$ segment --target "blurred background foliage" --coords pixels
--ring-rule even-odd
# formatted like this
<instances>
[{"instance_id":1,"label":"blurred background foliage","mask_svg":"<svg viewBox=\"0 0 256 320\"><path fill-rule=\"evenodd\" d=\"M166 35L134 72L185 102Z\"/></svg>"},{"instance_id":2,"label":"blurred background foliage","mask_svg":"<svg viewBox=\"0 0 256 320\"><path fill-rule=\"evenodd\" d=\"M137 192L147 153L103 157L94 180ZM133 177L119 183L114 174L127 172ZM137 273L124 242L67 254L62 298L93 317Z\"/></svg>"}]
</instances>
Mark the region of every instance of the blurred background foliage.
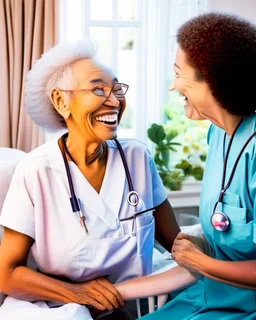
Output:
<instances>
[{"instance_id":1,"label":"blurred background foliage","mask_svg":"<svg viewBox=\"0 0 256 320\"><path fill-rule=\"evenodd\" d=\"M184 181L202 180L205 162L208 148L206 138L209 125L209 121L196 121L185 118L183 104L184 101L177 91L172 91L169 96L169 99L164 109L164 124L159 124L153 123L149 129L148 127L148 138L154 143L154 159L159 173L165 186L170 190L181 190L183 180Z\"/></svg>"}]
</instances>

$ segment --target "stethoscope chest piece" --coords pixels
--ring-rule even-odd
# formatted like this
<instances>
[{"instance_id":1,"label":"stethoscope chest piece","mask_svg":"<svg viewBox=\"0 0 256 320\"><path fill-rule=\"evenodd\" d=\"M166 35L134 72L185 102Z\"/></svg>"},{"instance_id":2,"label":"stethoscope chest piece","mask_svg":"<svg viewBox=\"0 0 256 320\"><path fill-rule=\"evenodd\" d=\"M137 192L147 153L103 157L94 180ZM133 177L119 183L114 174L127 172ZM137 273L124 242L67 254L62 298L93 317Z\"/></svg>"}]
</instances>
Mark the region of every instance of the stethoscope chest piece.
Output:
<instances>
[{"instance_id":1,"label":"stethoscope chest piece","mask_svg":"<svg viewBox=\"0 0 256 320\"><path fill-rule=\"evenodd\" d=\"M135 191L130 191L127 196L127 202L132 206L137 206L139 202L139 196L137 192Z\"/></svg>"},{"instance_id":2,"label":"stethoscope chest piece","mask_svg":"<svg viewBox=\"0 0 256 320\"><path fill-rule=\"evenodd\" d=\"M215 230L220 231L226 231L228 228L230 224L230 221L227 215L224 213L220 211L214 211L211 217L211 223Z\"/></svg>"}]
</instances>

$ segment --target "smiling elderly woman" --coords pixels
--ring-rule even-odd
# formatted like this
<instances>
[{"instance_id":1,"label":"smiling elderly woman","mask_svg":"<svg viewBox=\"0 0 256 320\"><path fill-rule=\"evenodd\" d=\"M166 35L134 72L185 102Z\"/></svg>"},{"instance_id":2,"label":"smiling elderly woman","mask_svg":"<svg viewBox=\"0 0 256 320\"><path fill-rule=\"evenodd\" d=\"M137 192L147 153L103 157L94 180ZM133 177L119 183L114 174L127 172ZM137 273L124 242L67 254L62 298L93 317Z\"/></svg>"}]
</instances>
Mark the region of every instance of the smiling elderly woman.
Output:
<instances>
[{"instance_id":1,"label":"smiling elderly woman","mask_svg":"<svg viewBox=\"0 0 256 320\"><path fill-rule=\"evenodd\" d=\"M125 108L125 95L129 86L119 82L110 70L96 62L94 48L89 40L85 39L73 44L56 46L38 60L28 75L26 86L26 109L34 121L46 131L64 129L68 131L59 138L49 142L32 151L17 167L2 211L0 223L5 227L0 252L0 275L1 291L9 295L0 309L0 319L18 320L25 319L52 320L91 319L90 311L84 306L89 305L100 310L111 310L123 306L124 302L112 283L151 273L154 230L157 240L170 251L179 229L151 156L144 145L134 140L117 140L117 128ZM30 270L26 265L30 247L39 271ZM126 308L115 312L107 318L114 319L116 313L120 319L127 319Z\"/></svg>"}]
</instances>

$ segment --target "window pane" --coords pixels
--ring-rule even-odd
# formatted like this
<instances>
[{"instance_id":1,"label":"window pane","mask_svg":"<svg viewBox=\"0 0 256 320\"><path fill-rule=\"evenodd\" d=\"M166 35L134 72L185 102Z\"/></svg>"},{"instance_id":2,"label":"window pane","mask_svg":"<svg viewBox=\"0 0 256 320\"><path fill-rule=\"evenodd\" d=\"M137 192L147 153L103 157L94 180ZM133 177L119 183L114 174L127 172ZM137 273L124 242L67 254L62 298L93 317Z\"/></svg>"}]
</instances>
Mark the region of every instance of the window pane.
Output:
<instances>
[{"instance_id":1,"label":"window pane","mask_svg":"<svg viewBox=\"0 0 256 320\"><path fill-rule=\"evenodd\" d=\"M120 82L126 82L129 86L129 90L127 94L127 107L120 125L119 127L129 131L129 136L134 136L135 132L134 126L135 122L134 115L135 115L134 108L136 105L136 68L136 45L135 47L136 39L136 28L120 28L118 34L118 77Z\"/></svg>"},{"instance_id":2,"label":"window pane","mask_svg":"<svg viewBox=\"0 0 256 320\"><path fill-rule=\"evenodd\" d=\"M97 49L97 59L105 65L111 67L112 59L112 28L110 27L91 27L90 30L90 35L91 39L95 40L98 46Z\"/></svg>"},{"instance_id":3,"label":"window pane","mask_svg":"<svg viewBox=\"0 0 256 320\"><path fill-rule=\"evenodd\" d=\"M90 12L90 16L91 20L112 20L112 0L91 0L90 3L90 8L91 8Z\"/></svg>"},{"instance_id":4,"label":"window pane","mask_svg":"<svg viewBox=\"0 0 256 320\"><path fill-rule=\"evenodd\" d=\"M137 0L128 0L130 1L124 0L118 0L118 20L125 20L127 21L132 20L136 20L137 18Z\"/></svg>"}]
</instances>

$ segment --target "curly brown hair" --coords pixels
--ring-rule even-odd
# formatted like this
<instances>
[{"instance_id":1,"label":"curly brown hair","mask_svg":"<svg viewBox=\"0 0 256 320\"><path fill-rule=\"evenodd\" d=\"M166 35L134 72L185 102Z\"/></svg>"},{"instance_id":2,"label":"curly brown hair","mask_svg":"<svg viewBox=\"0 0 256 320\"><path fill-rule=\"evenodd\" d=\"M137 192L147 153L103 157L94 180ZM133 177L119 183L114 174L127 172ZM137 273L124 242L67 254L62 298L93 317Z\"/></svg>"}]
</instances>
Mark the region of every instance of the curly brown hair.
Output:
<instances>
[{"instance_id":1,"label":"curly brown hair","mask_svg":"<svg viewBox=\"0 0 256 320\"><path fill-rule=\"evenodd\" d=\"M196 79L199 81L205 80L209 87L213 95L220 105L230 113L241 116L248 116L254 114L256 109L255 103L255 99L252 95L255 89L256 77L256 27L251 23L231 14L215 13L208 13L196 17L183 24L178 31L177 36L177 40L180 47L185 53L188 62L196 71Z\"/></svg>"}]
</instances>

